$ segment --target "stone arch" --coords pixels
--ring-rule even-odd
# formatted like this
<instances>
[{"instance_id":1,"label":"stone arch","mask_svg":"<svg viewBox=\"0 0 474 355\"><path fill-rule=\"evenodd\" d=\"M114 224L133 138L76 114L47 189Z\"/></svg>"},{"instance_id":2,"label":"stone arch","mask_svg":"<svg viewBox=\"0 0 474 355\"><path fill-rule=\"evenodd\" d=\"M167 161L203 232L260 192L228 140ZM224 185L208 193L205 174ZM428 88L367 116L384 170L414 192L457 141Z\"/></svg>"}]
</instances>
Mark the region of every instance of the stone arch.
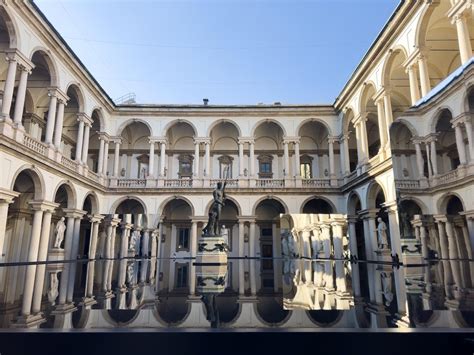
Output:
<instances>
[{"instance_id":1,"label":"stone arch","mask_svg":"<svg viewBox=\"0 0 474 355\"><path fill-rule=\"evenodd\" d=\"M145 125L148 129L151 137L152 135L153 137L153 133L151 125L145 120L141 119L133 118L135 119L131 119L124 122L120 125L117 131L116 136L121 136L123 132L128 126L133 124L134 123L141 123Z\"/></svg>"},{"instance_id":2,"label":"stone arch","mask_svg":"<svg viewBox=\"0 0 474 355\"><path fill-rule=\"evenodd\" d=\"M14 19L16 17L10 15L10 10L4 6L0 6L0 19L4 22L6 31L8 35L9 48L20 48L20 33L18 29L18 25Z\"/></svg>"},{"instance_id":3,"label":"stone arch","mask_svg":"<svg viewBox=\"0 0 474 355\"><path fill-rule=\"evenodd\" d=\"M256 122L254 126L252 127L250 135L252 137L256 136L255 135L256 130L261 124L265 123L269 123L271 122L279 126L282 131L284 136L288 135L287 134L287 133L284 126L278 121L274 119L270 119L266 118L268 119L263 119Z\"/></svg>"},{"instance_id":4,"label":"stone arch","mask_svg":"<svg viewBox=\"0 0 474 355\"><path fill-rule=\"evenodd\" d=\"M331 135L332 137L333 133L330 126L329 126L327 122L322 119L318 118L309 118L300 122L297 127L295 131L298 136L299 134L301 129L306 123L313 122L322 124L327 130L327 131L330 137Z\"/></svg>"},{"instance_id":5,"label":"stone arch","mask_svg":"<svg viewBox=\"0 0 474 355\"><path fill-rule=\"evenodd\" d=\"M85 101L84 96L85 98L83 91L81 87L81 84L76 81L72 81L66 85L66 89L65 91L66 93L70 90L74 91L75 94L78 102L79 108L79 112L84 112L85 106Z\"/></svg>"},{"instance_id":6,"label":"stone arch","mask_svg":"<svg viewBox=\"0 0 474 355\"><path fill-rule=\"evenodd\" d=\"M233 197L226 195L226 199L233 202L237 209L237 212L239 216L242 216L242 209L240 205L237 200ZM207 215L207 213L210 209L214 200L212 198L207 204L205 209L204 211Z\"/></svg>"},{"instance_id":7,"label":"stone arch","mask_svg":"<svg viewBox=\"0 0 474 355\"><path fill-rule=\"evenodd\" d=\"M390 70L394 63L397 53L401 53L405 59L408 58L408 50L403 45L399 44L397 44L397 45L390 49L389 48L388 54L385 58L384 62L382 66L382 77L381 81L383 86L388 87L390 86Z\"/></svg>"},{"instance_id":8,"label":"stone arch","mask_svg":"<svg viewBox=\"0 0 474 355\"><path fill-rule=\"evenodd\" d=\"M462 112L474 112L474 84L470 84L472 85L468 86L463 96L461 111Z\"/></svg>"},{"instance_id":9,"label":"stone arch","mask_svg":"<svg viewBox=\"0 0 474 355\"><path fill-rule=\"evenodd\" d=\"M315 195L309 197L305 199L301 205L300 209L300 213L305 213L303 212L306 206L312 201L323 201L323 205L321 206L324 210L328 207L332 210L329 212L317 212L320 213L327 213L332 214L337 213L337 209L335 205L332 202L332 201L325 197L317 195Z\"/></svg>"},{"instance_id":10,"label":"stone arch","mask_svg":"<svg viewBox=\"0 0 474 355\"><path fill-rule=\"evenodd\" d=\"M359 192L356 190L352 190L349 194L347 198L346 208L347 214L351 215L355 215L356 213L356 209L355 211L356 206L351 206L355 203L354 202L355 197L361 204L362 199ZM354 209L353 211L351 210Z\"/></svg>"},{"instance_id":11,"label":"stone arch","mask_svg":"<svg viewBox=\"0 0 474 355\"><path fill-rule=\"evenodd\" d=\"M368 81L364 83L363 82L362 88L361 86L358 104L358 112L362 113L367 111L367 102L374 96L377 91L377 87L373 81ZM372 89L373 93L370 93Z\"/></svg>"},{"instance_id":12,"label":"stone arch","mask_svg":"<svg viewBox=\"0 0 474 355\"><path fill-rule=\"evenodd\" d=\"M166 136L168 135L168 131L176 124L181 123L185 123L187 124L193 129L195 138L198 134L198 132L197 128L194 123L189 120L179 118L181 119L174 120L167 123L163 129L163 135Z\"/></svg>"},{"instance_id":13,"label":"stone arch","mask_svg":"<svg viewBox=\"0 0 474 355\"><path fill-rule=\"evenodd\" d=\"M60 190L62 186L64 188L67 195L67 204L66 208L68 208L72 209L77 208L79 209L83 206L78 206L77 203L77 193L74 187L74 186L70 181L66 180L62 180L57 184L53 194L53 198L55 201L59 190Z\"/></svg>"},{"instance_id":14,"label":"stone arch","mask_svg":"<svg viewBox=\"0 0 474 355\"><path fill-rule=\"evenodd\" d=\"M91 117L95 124L95 120L94 117L97 117L99 125L99 130L102 131L100 132L105 131L106 125L104 117L102 110L103 110L102 107L98 106L96 106L92 109L91 113Z\"/></svg>"},{"instance_id":15,"label":"stone arch","mask_svg":"<svg viewBox=\"0 0 474 355\"><path fill-rule=\"evenodd\" d=\"M41 200L45 198L45 185L44 178L40 172L35 166L31 165L24 165L17 170L13 176L11 185L10 190L14 191L14 187L17 179L20 174L24 172L33 180L35 192L34 195L35 200Z\"/></svg>"},{"instance_id":16,"label":"stone arch","mask_svg":"<svg viewBox=\"0 0 474 355\"><path fill-rule=\"evenodd\" d=\"M87 198L89 197L90 199L92 212L93 214L97 214L100 212L99 199L95 191L89 191L84 197L80 206L84 206L85 203Z\"/></svg>"},{"instance_id":17,"label":"stone arch","mask_svg":"<svg viewBox=\"0 0 474 355\"><path fill-rule=\"evenodd\" d=\"M400 204L403 204L405 202L411 202L417 205L421 211L422 214L430 214L430 212L428 208L424 202L420 199L414 196L402 196L399 201Z\"/></svg>"},{"instance_id":18,"label":"stone arch","mask_svg":"<svg viewBox=\"0 0 474 355\"><path fill-rule=\"evenodd\" d=\"M367 189L366 199L366 204L367 208L372 209L376 208L376 204L377 196L381 191L385 200L387 199L387 193L385 189L384 185L376 181L372 181L369 185Z\"/></svg>"},{"instance_id":19,"label":"stone arch","mask_svg":"<svg viewBox=\"0 0 474 355\"><path fill-rule=\"evenodd\" d=\"M419 135L416 129L411 122L406 119L402 118L398 118L398 119L391 123L390 128L390 136L392 136L393 132L392 130L395 125L396 128L396 124L404 125L410 132L413 137L415 137Z\"/></svg>"},{"instance_id":20,"label":"stone arch","mask_svg":"<svg viewBox=\"0 0 474 355\"><path fill-rule=\"evenodd\" d=\"M34 55L39 54L43 58L47 67L50 77L50 86L54 86L58 87L60 82L59 77L59 73L58 66L55 59L52 56L50 50L41 46L33 48L28 57L33 63ZM36 69L36 68L32 70L34 71Z\"/></svg>"},{"instance_id":21,"label":"stone arch","mask_svg":"<svg viewBox=\"0 0 474 355\"><path fill-rule=\"evenodd\" d=\"M453 112L452 108L446 105L442 105L444 106L439 107L436 111L432 118L431 117L429 128L430 126L430 133L436 133L436 127L438 123L438 121L442 118L443 114L448 114L451 116L451 120L453 116Z\"/></svg>"},{"instance_id":22,"label":"stone arch","mask_svg":"<svg viewBox=\"0 0 474 355\"><path fill-rule=\"evenodd\" d=\"M447 214L448 212L448 205L452 198L457 198L460 202L462 206L462 211L466 211L465 203L461 195L455 192L447 192L438 199L437 207L440 214Z\"/></svg>"},{"instance_id":23,"label":"stone arch","mask_svg":"<svg viewBox=\"0 0 474 355\"><path fill-rule=\"evenodd\" d=\"M267 195L269 196L264 196L258 199L254 204L252 208L252 215L254 215L256 214L256 210L259 204L264 201L267 200L272 200L272 199L277 201L281 204L284 209L285 212L283 213L288 214L289 212L289 210L285 202L280 198L272 195Z\"/></svg>"},{"instance_id":24,"label":"stone arch","mask_svg":"<svg viewBox=\"0 0 474 355\"><path fill-rule=\"evenodd\" d=\"M165 208L168 203L174 200L182 200L184 201L190 206L193 217L195 214L195 209L193 203L187 198L183 196L179 195L174 195L176 196L171 196L164 200L160 205L158 209L158 215L161 216L162 216Z\"/></svg>"},{"instance_id":25,"label":"stone arch","mask_svg":"<svg viewBox=\"0 0 474 355\"><path fill-rule=\"evenodd\" d=\"M229 119L218 119L210 124L207 130L206 135L208 137L210 137L212 130L217 126L222 123L228 123L232 125L236 128L238 132L238 136L241 137L242 135L241 129L239 125L234 121Z\"/></svg>"},{"instance_id":26,"label":"stone arch","mask_svg":"<svg viewBox=\"0 0 474 355\"><path fill-rule=\"evenodd\" d=\"M111 214L116 214L116 211L119 206L124 202L129 200L133 200L140 204L143 210L143 212L142 213L146 215L147 213L147 207L143 200L140 198L136 196L125 196L116 200L112 205L110 211ZM127 212L130 213L132 212Z\"/></svg>"}]
</instances>

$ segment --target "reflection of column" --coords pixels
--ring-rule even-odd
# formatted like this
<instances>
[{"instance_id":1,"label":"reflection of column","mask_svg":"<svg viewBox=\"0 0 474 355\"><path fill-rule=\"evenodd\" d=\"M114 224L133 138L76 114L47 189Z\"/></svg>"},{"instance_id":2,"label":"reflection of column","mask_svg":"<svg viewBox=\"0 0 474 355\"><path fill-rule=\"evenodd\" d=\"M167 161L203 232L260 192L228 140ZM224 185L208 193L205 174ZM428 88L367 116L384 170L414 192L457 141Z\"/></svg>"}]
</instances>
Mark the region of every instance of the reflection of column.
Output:
<instances>
[{"instance_id":1,"label":"reflection of column","mask_svg":"<svg viewBox=\"0 0 474 355\"><path fill-rule=\"evenodd\" d=\"M467 63L473 54L472 49L469 32L468 24L466 16L464 13L455 15L453 19L456 25L457 35L460 53L461 63L463 64Z\"/></svg>"},{"instance_id":2,"label":"reflection of column","mask_svg":"<svg viewBox=\"0 0 474 355\"><path fill-rule=\"evenodd\" d=\"M52 144L53 135L54 131L56 114L57 98L57 94L55 90L49 90L48 95L50 98L48 113L46 126L45 139L45 143L50 144Z\"/></svg>"},{"instance_id":3,"label":"reflection of column","mask_svg":"<svg viewBox=\"0 0 474 355\"><path fill-rule=\"evenodd\" d=\"M45 262L47 259L48 246L50 234L52 212L53 212L55 207L58 207L58 204L51 204L50 208L44 211L43 216L42 228L40 240L39 244L38 257L38 262ZM37 265L33 296L32 307L32 313L35 314L40 312L42 299L46 265L44 264Z\"/></svg>"},{"instance_id":4,"label":"reflection of column","mask_svg":"<svg viewBox=\"0 0 474 355\"><path fill-rule=\"evenodd\" d=\"M11 104L12 102L15 83L16 74L17 66L17 59L15 53L8 53L6 59L8 63L7 75L6 77L2 101L2 115L4 119L10 119L9 115L10 115Z\"/></svg>"},{"instance_id":5,"label":"reflection of column","mask_svg":"<svg viewBox=\"0 0 474 355\"><path fill-rule=\"evenodd\" d=\"M424 54L420 54L418 58L418 62L420 78L421 85L422 97L426 96L431 89L431 87L428 69L427 64L426 57Z\"/></svg>"},{"instance_id":6,"label":"reflection of column","mask_svg":"<svg viewBox=\"0 0 474 355\"><path fill-rule=\"evenodd\" d=\"M72 303L73 299L73 295L75 280L77 265L77 260L79 252L80 230L81 223L82 217L85 213L84 211L80 211L77 218L75 219L74 224L73 240L71 252L71 260L75 261L72 262L69 270L68 287L67 295L66 300L68 303Z\"/></svg>"},{"instance_id":7,"label":"reflection of column","mask_svg":"<svg viewBox=\"0 0 474 355\"><path fill-rule=\"evenodd\" d=\"M85 119L83 115L78 115L78 117L77 121L79 122L79 126L77 135L77 139L75 155L76 155L75 159L79 164L82 160L82 151L83 145L84 133Z\"/></svg>"},{"instance_id":8,"label":"reflection of column","mask_svg":"<svg viewBox=\"0 0 474 355\"><path fill-rule=\"evenodd\" d=\"M419 84L416 69L417 68L413 65L409 65L411 66L407 67L406 72L408 73L409 79L410 90L411 98L411 104L413 105L420 99L420 95Z\"/></svg>"},{"instance_id":9,"label":"reflection of column","mask_svg":"<svg viewBox=\"0 0 474 355\"><path fill-rule=\"evenodd\" d=\"M458 150L459 158L461 164L464 165L467 163L465 147L463 137L461 126L459 123L457 123L453 125L453 126L455 130L455 134L457 150Z\"/></svg>"},{"instance_id":10,"label":"reflection of column","mask_svg":"<svg viewBox=\"0 0 474 355\"><path fill-rule=\"evenodd\" d=\"M357 244L356 225L357 220L356 217L348 217L348 224L349 244L350 252L353 257L358 258ZM361 296L360 281L359 268L359 264L352 264L352 285L354 289L354 296L357 297Z\"/></svg>"},{"instance_id":11,"label":"reflection of column","mask_svg":"<svg viewBox=\"0 0 474 355\"><path fill-rule=\"evenodd\" d=\"M195 149L194 156L194 175L197 179L199 176L199 168L200 150L200 141L196 140L194 140L194 145Z\"/></svg>"},{"instance_id":12,"label":"reflection of column","mask_svg":"<svg viewBox=\"0 0 474 355\"><path fill-rule=\"evenodd\" d=\"M116 138L114 141L115 145L114 156L113 177L118 178L119 174L120 163L119 158L120 160L120 150L121 140L120 138Z\"/></svg>"},{"instance_id":13,"label":"reflection of column","mask_svg":"<svg viewBox=\"0 0 474 355\"><path fill-rule=\"evenodd\" d=\"M155 154L154 150L155 146L155 141L151 139L150 138L149 161L149 166L148 177L154 177L154 166Z\"/></svg>"},{"instance_id":14,"label":"reflection of column","mask_svg":"<svg viewBox=\"0 0 474 355\"><path fill-rule=\"evenodd\" d=\"M458 291L455 293L455 297L457 300L460 296L460 289L462 285L460 268L459 261L455 260L459 258L456 241L452 224L452 222L446 219L445 223L446 233L448 241L449 255L452 273L453 273L454 282Z\"/></svg>"},{"instance_id":15,"label":"reflection of column","mask_svg":"<svg viewBox=\"0 0 474 355\"><path fill-rule=\"evenodd\" d=\"M21 75L20 73L20 78L17 91L16 100L14 111L14 116L13 121L18 127L22 127L22 120L24 108L26 92L27 82L28 76L31 72L31 68L29 68L24 65L20 65Z\"/></svg>"},{"instance_id":16,"label":"reflection of column","mask_svg":"<svg viewBox=\"0 0 474 355\"><path fill-rule=\"evenodd\" d=\"M254 146L255 144L253 140L249 142L249 173L251 177L254 177L255 175L255 159Z\"/></svg>"},{"instance_id":17,"label":"reflection of column","mask_svg":"<svg viewBox=\"0 0 474 355\"><path fill-rule=\"evenodd\" d=\"M193 264L196 257L197 247L197 221L192 221L191 230L190 250L192 261L191 259L190 266L190 284L189 282L190 287L189 291L191 295L194 295L196 291L196 268Z\"/></svg>"},{"instance_id":18,"label":"reflection of column","mask_svg":"<svg viewBox=\"0 0 474 355\"><path fill-rule=\"evenodd\" d=\"M64 256L65 260L70 260L71 256L71 252L73 240L74 224L75 216L74 211L66 211L67 222L65 238L64 245ZM60 305L64 305L66 301L67 291L67 286L69 273L70 263L66 263L62 272L61 273L60 283L59 302Z\"/></svg>"},{"instance_id":19,"label":"reflection of column","mask_svg":"<svg viewBox=\"0 0 474 355\"><path fill-rule=\"evenodd\" d=\"M41 231L44 209L41 202L29 202L34 211L30 242L28 251L27 262L33 263L37 261L40 241ZM34 288L35 277L37 268L36 264L31 264L26 267L23 294L23 298L21 312L22 315L26 316L30 315L31 311Z\"/></svg>"},{"instance_id":20,"label":"reflection of column","mask_svg":"<svg viewBox=\"0 0 474 355\"><path fill-rule=\"evenodd\" d=\"M166 147L166 143L165 141L161 141L160 144L160 176L163 177L165 176L165 167Z\"/></svg>"},{"instance_id":21,"label":"reflection of column","mask_svg":"<svg viewBox=\"0 0 474 355\"><path fill-rule=\"evenodd\" d=\"M249 234L249 253L251 258L250 263L250 281L251 295L255 295L256 293L256 275L255 254L255 237L256 239L255 232L255 221L251 221L250 223Z\"/></svg>"},{"instance_id":22,"label":"reflection of column","mask_svg":"<svg viewBox=\"0 0 474 355\"><path fill-rule=\"evenodd\" d=\"M239 147L239 176L243 177L244 175L244 142L243 142L239 139L238 145Z\"/></svg>"},{"instance_id":23,"label":"reflection of column","mask_svg":"<svg viewBox=\"0 0 474 355\"><path fill-rule=\"evenodd\" d=\"M339 292L347 292L345 281L344 268L344 263L341 261L343 257L343 246L342 242L343 236L343 226L342 222L334 222L330 225L332 225L334 253L334 257L336 260L335 264L336 278L336 290Z\"/></svg>"},{"instance_id":24,"label":"reflection of column","mask_svg":"<svg viewBox=\"0 0 474 355\"><path fill-rule=\"evenodd\" d=\"M239 221L239 239L238 243L239 247L238 252L238 257L243 259L244 255L244 237L245 239L244 232L245 226L243 221ZM242 259L240 259L239 262L239 294L243 296L245 292L244 263Z\"/></svg>"},{"instance_id":25,"label":"reflection of column","mask_svg":"<svg viewBox=\"0 0 474 355\"><path fill-rule=\"evenodd\" d=\"M91 232L89 252L88 256L90 260L94 259L97 251L97 242L99 229L99 225L102 218L102 216L93 216L90 218L91 224ZM87 281L85 293L86 297L91 298L93 297L93 290L95 270L95 260L89 262L87 270Z\"/></svg>"},{"instance_id":26,"label":"reflection of column","mask_svg":"<svg viewBox=\"0 0 474 355\"><path fill-rule=\"evenodd\" d=\"M284 176L285 178L288 174L289 176L289 147L288 149L289 142L285 140L283 141L284 153Z\"/></svg>"},{"instance_id":27,"label":"reflection of column","mask_svg":"<svg viewBox=\"0 0 474 355\"><path fill-rule=\"evenodd\" d=\"M444 226L444 222L446 218L445 216L436 216L435 219L437 225L439 237L440 245L440 258L444 260L442 260L445 292L448 298L451 295L449 286L451 285L453 281L452 277L451 266L448 259L449 257L449 252L448 243Z\"/></svg>"},{"instance_id":28,"label":"reflection of column","mask_svg":"<svg viewBox=\"0 0 474 355\"><path fill-rule=\"evenodd\" d=\"M54 143L53 143L56 148L56 149L60 149L61 145L62 135L63 130L64 112L65 107L66 103L64 99L59 99L56 118L55 126L54 139Z\"/></svg>"}]
</instances>

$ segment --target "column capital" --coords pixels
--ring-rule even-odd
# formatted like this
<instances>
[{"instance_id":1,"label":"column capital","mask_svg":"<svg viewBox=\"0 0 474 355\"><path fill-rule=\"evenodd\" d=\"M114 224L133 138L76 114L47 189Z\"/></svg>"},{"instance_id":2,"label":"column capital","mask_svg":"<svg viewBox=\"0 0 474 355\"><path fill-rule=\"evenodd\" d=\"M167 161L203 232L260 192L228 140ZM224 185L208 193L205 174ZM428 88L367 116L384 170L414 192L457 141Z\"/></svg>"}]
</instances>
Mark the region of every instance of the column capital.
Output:
<instances>
[{"instance_id":1,"label":"column capital","mask_svg":"<svg viewBox=\"0 0 474 355\"><path fill-rule=\"evenodd\" d=\"M105 217L104 215L98 214L93 214L86 216L88 217L90 222L93 223L100 223Z\"/></svg>"},{"instance_id":2,"label":"column capital","mask_svg":"<svg viewBox=\"0 0 474 355\"><path fill-rule=\"evenodd\" d=\"M114 215L110 216L110 215L104 219L105 223L109 224L113 227L119 226L118 225L121 221L121 219L117 218L116 219Z\"/></svg>"},{"instance_id":3,"label":"column capital","mask_svg":"<svg viewBox=\"0 0 474 355\"><path fill-rule=\"evenodd\" d=\"M112 138L108 133L104 132L98 132L98 139L101 140L105 141L106 142L110 142Z\"/></svg>"},{"instance_id":4,"label":"column capital","mask_svg":"<svg viewBox=\"0 0 474 355\"><path fill-rule=\"evenodd\" d=\"M394 213L398 212L398 205L396 200L391 200L393 201L388 201L382 204L382 207L386 209L388 213Z\"/></svg>"},{"instance_id":5,"label":"column capital","mask_svg":"<svg viewBox=\"0 0 474 355\"><path fill-rule=\"evenodd\" d=\"M425 143L427 143L436 142L439 135L439 133L431 133L427 135L424 138Z\"/></svg>"},{"instance_id":6,"label":"column capital","mask_svg":"<svg viewBox=\"0 0 474 355\"><path fill-rule=\"evenodd\" d=\"M454 127L458 125L463 124L468 120L471 118L471 114L466 112L467 113L463 113L453 118L450 122L453 126Z\"/></svg>"},{"instance_id":7,"label":"column capital","mask_svg":"<svg viewBox=\"0 0 474 355\"><path fill-rule=\"evenodd\" d=\"M447 222L447 216L445 215L440 214L438 215L433 215L433 217L436 223L443 223Z\"/></svg>"},{"instance_id":8,"label":"column capital","mask_svg":"<svg viewBox=\"0 0 474 355\"><path fill-rule=\"evenodd\" d=\"M60 101L64 102L66 104L69 99L69 97L61 90L57 87L53 87L53 86L48 88L48 96L51 97L55 97Z\"/></svg>"},{"instance_id":9,"label":"column capital","mask_svg":"<svg viewBox=\"0 0 474 355\"><path fill-rule=\"evenodd\" d=\"M21 70L25 70L26 71L31 72L35 67L34 63L26 56L20 51L17 49L7 49L6 51L5 49L6 59L8 61L16 61L20 67Z\"/></svg>"},{"instance_id":10,"label":"column capital","mask_svg":"<svg viewBox=\"0 0 474 355\"><path fill-rule=\"evenodd\" d=\"M90 127L92 126L93 122L93 120L86 114L82 112L76 115L78 123L79 122L83 122Z\"/></svg>"},{"instance_id":11,"label":"column capital","mask_svg":"<svg viewBox=\"0 0 474 355\"><path fill-rule=\"evenodd\" d=\"M198 144L210 144L211 138L207 137L194 137L193 142L195 145Z\"/></svg>"},{"instance_id":12,"label":"column capital","mask_svg":"<svg viewBox=\"0 0 474 355\"><path fill-rule=\"evenodd\" d=\"M109 142L110 142L120 145L122 144L123 140L121 136L113 136L109 138Z\"/></svg>"},{"instance_id":13,"label":"column capital","mask_svg":"<svg viewBox=\"0 0 474 355\"><path fill-rule=\"evenodd\" d=\"M472 11L472 2L470 1L466 1L460 0L455 3L450 9L447 13L447 17L451 19L451 23L454 24L458 21L463 19L467 19L471 15Z\"/></svg>"},{"instance_id":14,"label":"column capital","mask_svg":"<svg viewBox=\"0 0 474 355\"><path fill-rule=\"evenodd\" d=\"M467 219L474 220L474 210L469 210L471 211L465 211L458 213L461 215L465 216L466 218Z\"/></svg>"},{"instance_id":15,"label":"column capital","mask_svg":"<svg viewBox=\"0 0 474 355\"><path fill-rule=\"evenodd\" d=\"M425 225L426 223L426 222L422 215L414 215L412 220L409 222L415 227L421 227Z\"/></svg>"},{"instance_id":16,"label":"column capital","mask_svg":"<svg viewBox=\"0 0 474 355\"><path fill-rule=\"evenodd\" d=\"M283 138L283 142L286 143L300 143L300 137L298 136L284 136Z\"/></svg>"},{"instance_id":17,"label":"column capital","mask_svg":"<svg viewBox=\"0 0 474 355\"><path fill-rule=\"evenodd\" d=\"M419 144L423 143L424 141L424 137L417 136L413 136L411 140L412 143L416 145Z\"/></svg>"},{"instance_id":18,"label":"column capital","mask_svg":"<svg viewBox=\"0 0 474 355\"><path fill-rule=\"evenodd\" d=\"M155 142L160 144L164 144L166 145L168 144L168 140L167 137L154 137Z\"/></svg>"},{"instance_id":19,"label":"column capital","mask_svg":"<svg viewBox=\"0 0 474 355\"><path fill-rule=\"evenodd\" d=\"M81 218L88 213L85 211L78 209L63 209L63 210L66 215L66 217L77 218Z\"/></svg>"},{"instance_id":20,"label":"column capital","mask_svg":"<svg viewBox=\"0 0 474 355\"><path fill-rule=\"evenodd\" d=\"M158 137L150 136L148 137L149 141L149 144L159 143L159 142L161 138L162 137Z\"/></svg>"},{"instance_id":21,"label":"column capital","mask_svg":"<svg viewBox=\"0 0 474 355\"><path fill-rule=\"evenodd\" d=\"M361 219L367 219L374 218L378 215L376 214L380 211L377 209L365 209L359 211L358 214Z\"/></svg>"},{"instance_id":22,"label":"column capital","mask_svg":"<svg viewBox=\"0 0 474 355\"><path fill-rule=\"evenodd\" d=\"M238 137L238 143L241 144L249 143L250 144L254 143L255 141L253 137L246 137L240 136L242 137Z\"/></svg>"},{"instance_id":23,"label":"column capital","mask_svg":"<svg viewBox=\"0 0 474 355\"><path fill-rule=\"evenodd\" d=\"M42 200L34 200L27 203L31 206L32 210L39 211L37 210L44 211L53 212L56 208L60 206L60 204L48 201Z\"/></svg>"},{"instance_id":24,"label":"column capital","mask_svg":"<svg viewBox=\"0 0 474 355\"><path fill-rule=\"evenodd\" d=\"M359 219L357 215L347 215L347 222L350 223L357 223Z\"/></svg>"},{"instance_id":25,"label":"column capital","mask_svg":"<svg viewBox=\"0 0 474 355\"><path fill-rule=\"evenodd\" d=\"M337 136L329 136L327 137L328 139L328 143L338 143L339 141L339 137Z\"/></svg>"},{"instance_id":26,"label":"column capital","mask_svg":"<svg viewBox=\"0 0 474 355\"><path fill-rule=\"evenodd\" d=\"M21 194L18 192L9 190L1 188L0 189L0 203L7 203L9 204L13 202L14 198L18 197Z\"/></svg>"},{"instance_id":27,"label":"column capital","mask_svg":"<svg viewBox=\"0 0 474 355\"><path fill-rule=\"evenodd\" d=\"M354 118L353 123L355 125L362 124L360 123L365 123L368 119L368 113L366 112L361 112Z\"/></svg>"},{"instance_id":28,"label":"column capital","mask_svg":"<svg viewBox=\"0 0 474 355\"><path fill-rule=\"evenodd\" d=\"M194 223L201 223L199 222L206 223L208 220L208 216L192 216L191 218L191 222Z\"/></svg>"},{"instance_id":29,"label":"column capital","mask_svg":"<svg viewBox=\"0 0 474 355\"><path fill-rule=\"evenodd\" d=\"M391 87L386 85L384 86L383 86L376 92L372 98L373 99L375 103L382 102L383 102L385 96L390 95L391 91Z\"/></svg>"}]
</instances>

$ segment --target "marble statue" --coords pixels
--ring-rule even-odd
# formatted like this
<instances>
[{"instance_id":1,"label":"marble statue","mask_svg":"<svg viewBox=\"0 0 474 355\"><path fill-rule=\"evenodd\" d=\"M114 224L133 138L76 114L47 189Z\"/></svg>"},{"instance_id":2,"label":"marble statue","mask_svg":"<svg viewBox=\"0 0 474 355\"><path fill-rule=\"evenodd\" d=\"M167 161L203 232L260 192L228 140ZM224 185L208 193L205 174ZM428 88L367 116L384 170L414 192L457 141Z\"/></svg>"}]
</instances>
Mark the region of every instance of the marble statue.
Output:
<instances>
[{"instance_id":1,"label":"marble statue","mask_svg":"<svg viewBox=\"0 0 474 355\"><path fill-rule=\"evenodd\" d=\"M385 305L388 307L392 303L394 296L392 292L392 280L391 273L382 272L381 274L382 288L382 292L385 299Z\"/></svg>"},{"instance_id":2,"label":"marble statue","mask_svg":"<svg viewBox=\"0 0 474 355\"><path fill-rule=\"evenodd\" d=\"M64 239L65 229L66 231L66 226L64 222L65 218L64 217L60 217L62 218L57 222L55 230L55 237L54 248L60 248L61 244Z\"/></svg>"},{"instance_id":3,"label":"marble statue","mask_svg":"<svg viewBox=\"0 0 474 355\"><path fill-rule=\"evenodd\" d=\"M386 249L388 248L388 244L387 227L385 223L386 222L383 222L382 218L379 217L377 220L378 224L377 229L378 242L378 246L380 250Z\"/></svg>"},{"instance_id":4,"label":"marble statue","mask_svg":"<svg viewBox=\"0 0 474 355\"><path fill-rule=\"evenodd\" d=\"M57 273L51 273L50 276L50 285L47 296L50 303L50 304L54 306L55 305L55 301L59 294L58 289L58 280Z\"/></svg>"},{"instance_id":5,"label":"marble statue","mask_svg":"<svg viewBox=\"0 0 474 355\"><path fill-rule=\"evenodd\" d=\"M219 222L221 214L222 207L224 206L224 202L226 198L225 193L226 181L223 183L218 181L216 189L213 192L213 202L209 214L208 223L204 228L202 232L202 237L208 237L217 236L219 233Z\"/></svg>"}]
</instances>

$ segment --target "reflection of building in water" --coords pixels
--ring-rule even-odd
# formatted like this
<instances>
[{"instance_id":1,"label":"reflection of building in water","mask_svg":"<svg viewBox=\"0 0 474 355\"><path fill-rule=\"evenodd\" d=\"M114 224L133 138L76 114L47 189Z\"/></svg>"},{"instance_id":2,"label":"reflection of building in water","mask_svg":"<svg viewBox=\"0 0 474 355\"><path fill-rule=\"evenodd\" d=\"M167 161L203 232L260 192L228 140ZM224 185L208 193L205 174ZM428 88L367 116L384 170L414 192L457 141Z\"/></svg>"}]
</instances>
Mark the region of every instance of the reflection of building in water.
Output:
<instances>
[{"instance_id":1,"label":"reflection of building in water","mask_svg":"<svg viewBox=\"0 0 474 355\"><path fill-rule=\"evenodd\" d=\"M331 214L290 214L281 216L281 239L283 254L283 293L285 309L303 309L314 310L349 309L352 302L350 287L350 270L347 262L342 261L345 256L344 249L348 247L347 239L347 217L343 215Z\"/></svg>"},{"instance_id":2,"label":"reflection of building in water","mask_svg":"<svg viewBox=\"0 0 474 355\"><path fill-rule=\"evenodd\" d=\"M436 255L443 258L435 274L419 271L426 303L431 303L432 288L444 289L441 303L449 310L458 310L472 290L472 266L447 259L472 257L474 235L473 192L474 140L472 120L474 105L472 43L473 33L472 4L468 1L423 1L403 0L332 105L208 105L143 105L114 103L49 24L34 3L12 1L0 4L0 50L6 59L0 61L1 98L0 129L0 260L7 262L125 256L131 253L164 258L159 261L133 267L134 278L127 279L128 263L102 262L93 267L73 263L0 269L0 311L18 326L34 326L42 321L41 311L44 301L54 298L54 312L65 320L77 306L109 305L116 310L136 301L140 308L140 295L159 294L161 309L178 309L186 314L189 303L180 304L196 293L195 270L186 258L195 256L197 240L209 213L212 188L228 174L226 205L222 208L222 222L229 232L230 257L249 257L228 262L228 297L239 300L240 314L262 321L270 318L280 325L296 317L278 309L283 287L279 217L280 213L347 214L350 255L360 260L387 261L397 254L401 261ZM377 327L388 325L409 326L410 305L402 269L387 270L371 263L352 264L355 325ZM312 237L298 253L308 256L321 248L320 242ZM64 240L54 234L64 216ZM127 213L144 215L142 221L122 216ZM347 319L327 316L333 324ZM137 239L136 245L126 245L131 237ZM156 221L144 216L157 213ZM418 257L409 253L420 248ZM260 302L249 303L259 295ZM164 262L169 256L177 261ZM446 324L458 324L452 318Z\"/></svg>"}]
</instances>

